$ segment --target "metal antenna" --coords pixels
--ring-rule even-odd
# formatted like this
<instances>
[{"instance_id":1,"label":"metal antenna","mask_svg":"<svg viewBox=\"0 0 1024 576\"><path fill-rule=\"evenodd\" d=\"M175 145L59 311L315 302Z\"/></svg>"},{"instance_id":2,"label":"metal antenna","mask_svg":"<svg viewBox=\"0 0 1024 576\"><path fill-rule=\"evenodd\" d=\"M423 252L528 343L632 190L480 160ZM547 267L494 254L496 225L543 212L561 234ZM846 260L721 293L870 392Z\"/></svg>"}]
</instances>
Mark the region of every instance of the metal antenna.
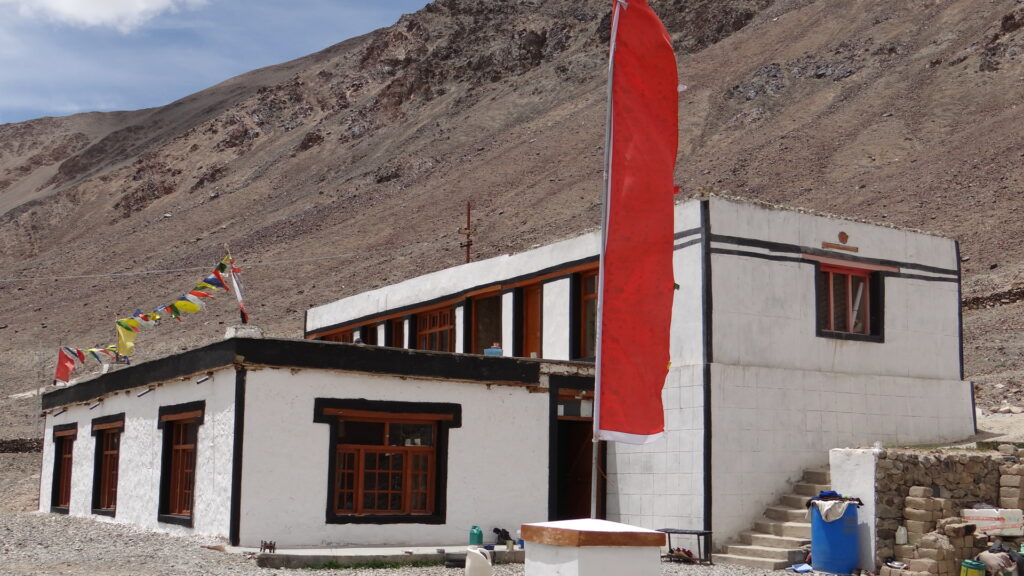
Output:
<instances>
[{"instance_id":1,"label":"metal antenna","mask_svg":"<svg viewBox=\"0 0 1024 576\"><path fill-rule=\"evenodd\" d=\"M466 236L466 240L460 244L460 247L464 247L466 250L466 263L471 262L471 248L473 244L472 236L476 234L476 231L472 228L471 219L471 202L467 200L466 207L466 227L458 229L458 233Z\"/></svg>"}]
</instances>

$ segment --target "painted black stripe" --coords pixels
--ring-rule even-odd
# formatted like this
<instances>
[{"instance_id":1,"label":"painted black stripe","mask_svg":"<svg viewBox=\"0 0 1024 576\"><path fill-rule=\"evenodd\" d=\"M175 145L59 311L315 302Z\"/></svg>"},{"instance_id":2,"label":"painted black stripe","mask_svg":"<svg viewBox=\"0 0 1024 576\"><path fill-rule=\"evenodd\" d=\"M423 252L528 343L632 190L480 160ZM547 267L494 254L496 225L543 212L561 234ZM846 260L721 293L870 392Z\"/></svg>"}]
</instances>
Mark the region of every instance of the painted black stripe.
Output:
<instances>
[{"instance_id":1,"label":"painted black stripe","mask_svg":"<svg viewBox=\"0 0 1024 576\"><path fill-rule=\"evenodd\" d=\"M755 258L772 261L781 261L805 264L816 264L816 261L797 257L775 255L757 252L753 252L720 248L712 248L711 252L715 254L732 255ZM958 282L955 278L902 273L895 272L881 271L881 276L896 278L913 279L936 282Z\"/></svg>"},{"instance_id":2,"label":"painted black stripe","mask_svg":"<svg viewBox=\"0 0 1024 576\"><path fill-rule=\"evenodd\" d=\"M243 462L245 409L246 405L246 391L247 369L239 366L236 370L234 397L234 423L232 457L232 477L230 501L230 516L229 541L232 546L238 546L240 539L241 497Z\"/></svg>"},{"instance_id":3,"label":"painted black stripe","mask_svg":"<svg viewBox=\"0 0 1024 576\"><path fill-rule=\"evenodd\" d=\"M329 342L317 340L304 340L232 338L170 356L129 366L70 387L58 389L44 394L41 401L44 410L88 400L123 390L144 386L233 365L238 355L244 357L246 363L271 366L337 370L480 382L512 382L535 384L539 382L540 363L535 360L506 357L489 357Z\"/></svg>"},{"instance_id":4,"label":"painted black stripe","mask_svg":"<svg viewBox=\"0 0 1024 576\"><path fill-rule=\"evenodd\" d=\"M958 283L958 279L954 278L928 276L913 274L899 273L882 271L880 274L885 277L890 278L912 279L933 282L937 282Z\"/></svg>"},{"instance_id":5,"label":"painted black stripe","mask_svg":"<svg viewBox=\"0 0 1024 576\"><path fill-rule=\"evenodd\" d=\"M311 330L307 328L303 331L305 335L329 331L349 325L362 323L385 316L395 315L407 311L426 307L448 301L463 298L469 293L503 284L517 283L550 274L560 270L586 264L598 262L600 258L596 255L552 266L523 275L477 285L447 295L397 308L382 311ZM542 282L556 281L570 275L564 275L558 277L546 279ZM304 327L309 327L307 322Z\"/></svg>"},{"instance_id":6,"label":"painted black stripe","mask_svg":"<svg viewBox=\"0 0 1024 576\"><path fill-rule=\"evenodd\" d=\"M688 229L678 232L674 234L674 239L678 240L684 238L688 236L695 235L701 232L702 228L703 227L699 226L694 228Z\"/></svg>"},{"instance_id":7,"label":"painted black stripe","mask_svg":"<svg viewBox=\"0 0 1024 576\"><path fill-rule=\"evenodd\" d=\"M825 257L836 258L856 262L904 268L940 274L956 275L957 270L930 266L916 263L884 259L870 258L816 248L742 237L712 234L712 241L743 246L767 249L776 252L808 254Z\"/></svg>"},{"instance_id":8,"label":"painted black stripe","mask_svg":"<svg viewBox=\"0 0 1024 576\"><path fill-rule=\"evenodd\" d=\"M679 250L693 245L702 244L702 239L700 238L696 238L673 246L673 250Z\"/></svg>"},{"instance_id":9,"label":"painted black stripe","mask_svg":"<svg viewBox=\"0 0 1024 576\"><path fill-rule=\"evenodd\" d=\"M704 430L703 479L704 507L703 522L705 530L712 530L713 495L712 476L712 413L711 406L712 390L711 365L713 361L713 348L712 318L713 308L711 238L710 205L708 200L701 200L702 283L703 351L703 418Z\"/></svg>"},{"instance_id":10,"label":"painted black stripe","mask_svg":"<svg viewBox=\"0 0 1024 576\"><path fill-rule=\"evenodd\" d=\"M711 248L710 251L713 254L732 255L757 258L765 260L790 262L806 264L814 264L814 261L796 257L776 255L745 251L720 248Z\"/></svg>"},{"instance_id":11,"label":"painted black stripe","mask_svg":"<svg viewBox=\"0 0 1024 576\"><path fill-rule=\"evenodd\" d=\"M958 314L959 363L960 373L960 379L963 380L965 373L964 369L963 328L963 308L962 285L962 262L959 241L954 241L957 265L957 292ZM975 423L975 433L977 433L976 421ZM972 404L972 414L975 414L974 410ZM972 386L972 397L973 399L973 384Z\"/></svg>"}]
</instances>

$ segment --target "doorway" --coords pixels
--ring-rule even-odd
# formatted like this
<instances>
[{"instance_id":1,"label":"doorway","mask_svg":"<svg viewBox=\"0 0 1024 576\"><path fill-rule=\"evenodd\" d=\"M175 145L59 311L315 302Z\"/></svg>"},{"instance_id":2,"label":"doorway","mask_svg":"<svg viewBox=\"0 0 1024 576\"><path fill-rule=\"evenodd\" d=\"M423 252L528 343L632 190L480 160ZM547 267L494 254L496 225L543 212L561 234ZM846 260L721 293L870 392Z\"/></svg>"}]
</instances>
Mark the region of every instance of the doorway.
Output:
<instances>
[{"instance_id":1,"label":"doorway","mask_svg":"<svg viewBox=\"0 0 1024 576\"><path fill-rule=\"evenodd\" d=\"M591 487L593 448L593 392L592 380L572 377L573 382L564 382L573 388L556 386L556 378L552 377L551 389L552 407L550 480L549 491L549 519L554 520L589 518L591 511ZM604 518L605 483L603 475L598 478L597 518ZM605 470L605 448L603 442L599 449L599 470Z\"/></svg>"}]
</instances>

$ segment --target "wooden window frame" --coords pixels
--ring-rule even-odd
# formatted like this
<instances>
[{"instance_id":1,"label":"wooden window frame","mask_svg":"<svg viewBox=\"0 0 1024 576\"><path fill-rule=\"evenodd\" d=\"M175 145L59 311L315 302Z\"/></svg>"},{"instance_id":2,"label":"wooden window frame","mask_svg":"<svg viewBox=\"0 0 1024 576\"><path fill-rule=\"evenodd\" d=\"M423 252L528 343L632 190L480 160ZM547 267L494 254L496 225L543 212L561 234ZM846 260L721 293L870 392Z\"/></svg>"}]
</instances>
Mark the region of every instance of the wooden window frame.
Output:
<instances>
[{"instance_id":1,"label":"wooden window frame","mask_svg":"<svg viewBox=\"0 0 1024 576\"><path fill-rule=\"evenodd\" d=\"M52 433L54 452L54 457L52 473L51 512L68 514L72 495L72 477L74 465L74 444L77 438L77 422L53 426Z\"/></svg>"},{"instance_id":2,"label":"wooden window frame","mask_svg":"<svg viewBox=\"0 0 1024 576\"><path fill-rule=\"evenodd\" d=\"M124 413L120 413L93 419L91 436L95 437L95 451L93 477L92 514L116 517L117 486L119 473L120 442L123 436L125 417ZM112 449L111 444L116 436L117 444L116 449Z\"/></svg>"},{"instance_id":3,"label":"wooden window frame","mask_svg":"<svg viewBox=\"0 0 1024 576\"><path fill-rule=\"evenodd\" d=\"M513 330L515 337L516 347L513 354L518 357L531 358L528 344L531 340L529 329L535 321L537 332L537 358L543 358L543 284L537 282L518 287L514 293L514 325ZM528 302L530 292L535 292L537 308L536 318L531 317Z\"/></svg>"},{"instance_id":4,"label":"wooden window frame","mask_svg":"<svg viewBox=\"0 0 1024 576\"><path fill-rule=\"evenodd\" d=\"M455 336L455 315L454 306L444 306L434 308L418 313L414 316L416 324L415 331L415 349L420 350L444 352L454 352ZM431 334L445 334L447 338L447 346L443 349L426 347ZM430 326L431 320L436 316L438 321L436 326ZM441 321L444 314L447 314L447 323L442 325Z\"/></svg>"},{"instance_id":5,"label":"wooden window frame","mask_svg":"<svg viewBox=\"0 0 1024 576\"><path fill-rule=\"evenodd\" d=\"M199 452L198 448L200 428L204 422L205 400L160 407L157 427L163 431L163 445L161 462L160 491L158 518L159 522L192 527L195 514L194 506ZM183 435L187 435L189 425L195 425L195 444L189 444L183 441ZM188 500L187 507L181 507L184 499Z\"/></svg>"},{"instance_id":6,"label":"wooden window frame","mask_svg":"<svg viewBox=\"0 0 1024 576\"><path fill-rule=\"evenodd\" d=\"M402 523L445 524L446 504L448 438L450 428L461 428L461 406L456 404L316 398L313 421L330 425L327 503L325 521L329 524L379 524ZM368 490L363 487L363 475L367 470L365 456L372 453L402 454L401 490ZM339 425L342 421L357 422L378 422L384 424L384 445L345 444L338 442ZM387 431L392 424L432 424L434 446L387 446ZM400 510L395 511L363 508L363 496L367 493L402 493ZM412 476L425 473L413 471L413 460L418 457L427 457L425 490L414 490ZM419 510L412 510L412 497L414 493L426 494L426 506ZM352 493L352 508L345 508L339 505L342 495ZM352 469L344 470L346 455L351 455ZM350 480L349 486L340 486L341 479L346 473Z\"/></svg>"},{"instance_id":7,"label":"wooden window frame","mask_svg":"<svg viewBox=\"0 0 1024 576\"><path fill-rule=\"evenodd\" d=\"M884 280L883 271L820 262L816 262L814 271L816 336L830 338L874 342L884 342L883 320L884 316ZM836 308L833 289L837 274L845 276L846 288L846 302L842 304L841 312L845 313L847 330L836 330L833 324ZM853 312L855 295L853 288L853 278L863 278L865 288L859 310L864 312L864 331L853 332L854 318ZM824 294L821 280L824 274Z\"/></svg>"},{"instance_id":8,"label":"wooden window frame","mask_svg":"<svg viewBox=\"0 0 1024 576\"><path fill-rule=\"evenodd\" d=\"M574 301L575 305L574 318L578 335L574 352L574 359L583 360L594 360L596 356L597 339L597 328L596 325L593 336L594 344L594 355L586 355L586 347L588 339L587 320L586 310L588 302L593 301L596 309L598 296L600 279L598 267L593 269L581 271L577 276ZM595 278L595 292L587 295L586 288L587 280L591 277ZM596 322L600 322L599 316Z\"/></svg>"}]
</instances>

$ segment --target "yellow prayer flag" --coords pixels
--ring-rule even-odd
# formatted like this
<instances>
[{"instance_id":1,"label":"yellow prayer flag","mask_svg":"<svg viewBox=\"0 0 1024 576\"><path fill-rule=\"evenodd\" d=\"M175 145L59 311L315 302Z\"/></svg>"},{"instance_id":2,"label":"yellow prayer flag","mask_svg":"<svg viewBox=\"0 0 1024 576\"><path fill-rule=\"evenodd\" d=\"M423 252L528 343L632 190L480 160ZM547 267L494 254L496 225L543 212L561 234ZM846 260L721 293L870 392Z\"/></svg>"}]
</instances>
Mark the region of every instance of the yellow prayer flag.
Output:
<instances>
[{"instance_id":1,"label":"yellow prayer flag","mask_svg":"<svg viewBox=\"0 0 1024 576\"><path fill-rule=\"evenodd\" d=\"M198 312L201 308L196 304L188 300L174 300L174 305L179 311L184 312L191 314Z\"/></svg>"},{"instance_id":2,"label":"yellow prayer flag","mask_svg":"<svg viewBox=\"0 0 1024 576\"><path fill-rule=\"evenodd\" d=\"M116 324L117 334L117 354L124 356L129 356L133 354L134 350L134 342L138 333Z\"/></svg>"}]
</instances>

